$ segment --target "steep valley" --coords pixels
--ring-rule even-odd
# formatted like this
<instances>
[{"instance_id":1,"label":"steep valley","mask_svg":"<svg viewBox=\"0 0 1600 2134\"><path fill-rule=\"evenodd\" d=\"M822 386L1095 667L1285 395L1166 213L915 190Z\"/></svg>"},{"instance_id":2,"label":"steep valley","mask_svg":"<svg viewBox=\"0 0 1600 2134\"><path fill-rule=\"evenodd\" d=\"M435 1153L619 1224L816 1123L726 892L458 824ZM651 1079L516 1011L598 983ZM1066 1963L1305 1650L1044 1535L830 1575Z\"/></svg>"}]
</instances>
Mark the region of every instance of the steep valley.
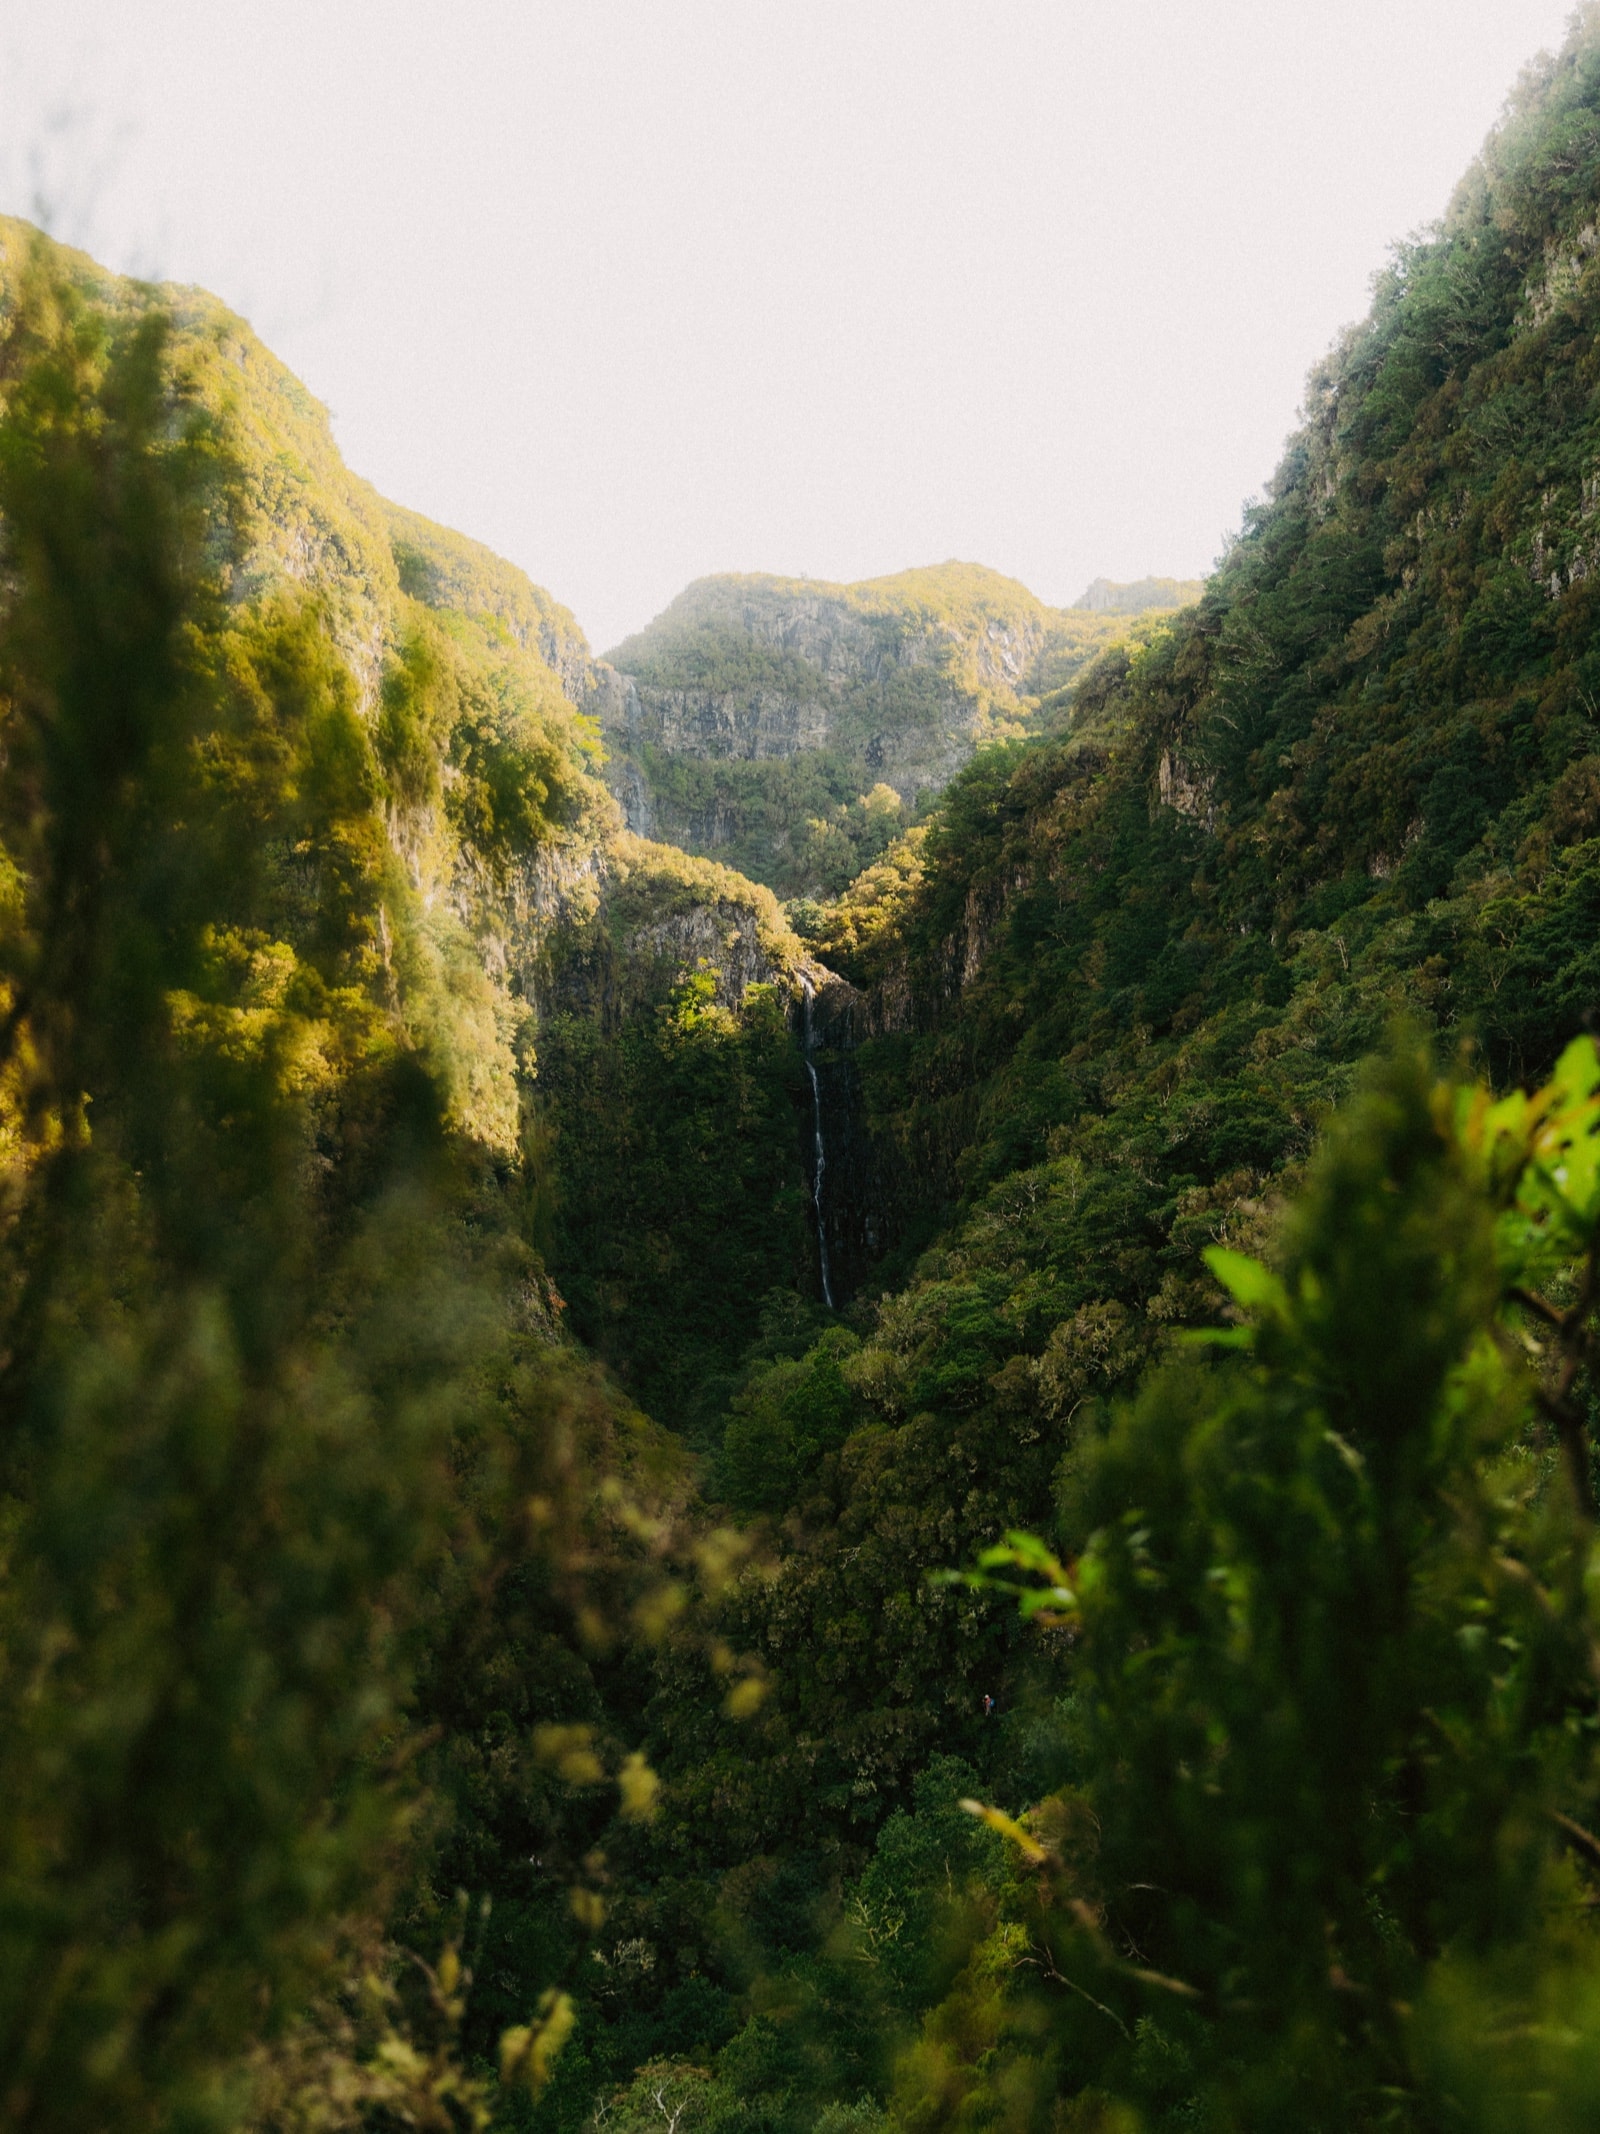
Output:
<instances>
[{"instance_id":1,"label":"steep valley","mask_svg":"<svg viewBox=\"0 0 1600 2134\"><path fill-rule=\"evenodd\" d=\"M481 546L385 501L342 466L324 412L230 311L199 291L141 286L0 223L4 1009L6 1548L0 1768L20 1835L0 1849L0 2057L23 2067L0 2127L501 2128L667 2134L1584 2126L1595 2105L1593 1596L1597 1085L1572 1047L1600 1007L1600 15L1520 87L1440 225L1396 251L1367 316L1311 374L1303 424L1210 580L1094 584L1071 610L956 562L850 586L759 576L705 578L602 660L559 602Z\"/></svg>"},{"instance_id":2,"label":"steep valley","mask_svg":"<svg viewBox=\"0 0 1600 2134\"><path fill-rule=\"evenodd\" d=\"M1064 713L1073 678L1142 616L1169 611L1198 596L1200 585L1150 579L1128 588L1097 580L1077 610L1048 609L1019 584L977 566L951 563L852 586L754 576L704 579L687 589L654 623L610 654L590 698L610 750L608 778L634 830L722 858L789 897L835 894L930 805L979 746L1040 730Z\"/></svg>"}]
</instances>

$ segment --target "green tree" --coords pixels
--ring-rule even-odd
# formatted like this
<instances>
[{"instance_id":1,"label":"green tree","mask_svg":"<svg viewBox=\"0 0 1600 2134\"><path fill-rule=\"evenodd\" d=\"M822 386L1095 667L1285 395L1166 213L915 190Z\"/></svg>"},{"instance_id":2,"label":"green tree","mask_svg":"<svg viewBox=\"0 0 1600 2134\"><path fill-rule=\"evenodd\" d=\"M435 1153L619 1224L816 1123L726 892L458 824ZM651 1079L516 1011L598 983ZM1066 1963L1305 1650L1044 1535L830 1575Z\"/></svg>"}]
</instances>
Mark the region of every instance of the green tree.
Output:
<instances>
[{"instance_id":1,"label":"green tree","mask_svg":"<svg viewBox=\"0 0 1600 2134\"><path fill-rule=\"evenodd\" d=\"M803 1072L776 989L751 985L738 1009L717 1004L714 973L699 969L612 1033L586 1015L554 1016L542 1034L540 1083L556 1201L549 1251L578 1331L652 1413L701 1444L713 1433L740 1357L755 1331L762 1300L776 1285L793 1282L805 1250L806 1187L799 1146Z\"/></svg>"},{"instance_id":2,"label":"green tree","mask_svg":"<svg viewBox=\"0 0 1600 2134\"><path fill-rule=\"evenodd\" d=\"M1583 1039L1536 1098L1436 1085L1415 1045L1391 1054L1329 1137L1286 1223L1276 1269L1219 1248L1211 1257L1244 1322L1214 1339L1238 1360L1166 1366L1068 1466L1064 1562L1023 1537L994 1548L992 1564L1021 1566L1025 1608L1071 1634L1076 1720L1062 1749L1077 1775L1017 1823L987 1811L1017 1842L1016 1891L907 2067L902 2111L910 2124L944 2123L981 2110L972 2079L977 2042L1010 2056L1042 2116L1059 2090L1078 2097L1078 2125L1119 2098L1146 2124L1288 2129L1587 2123L1596 2106L1587 2033L1540 2028L1542 2008L1590 2004L1600 1951L1585 1917L1597 1843L1590 1444L1576 1400L1592 1360L1594 1255L1600 1230L1600 1057Z\"/></svg>"},{"instance_id":3,"label":"green tree","mask_svg":"<svg viewBox=\"0 0 1600 2134\"><path fill-rule=\"evenodd\" d=\"M463 1633L499 1572L537 1539L520 1506L537 1490L558 1556L582 1525L565 1367L528 1317L538 1273L483 1149L451 1123L449 1086L407 1026L421 917L385 833L381 776L348 672L313 606L224 599L235 480L227 421L203 413L157 315L119 321L83 301L40 251L0 349L0 724L4 744L0 1045L7 1189L0 1249L0 2126L19 2129L229 2125L248 2104L250 2052L286 2032L351 1944L374 1932L419 1835L411 1690L423 1653ZM542 2081L566 2007L531 1987L505 2051L508 2082ZM481 2125L489 2092L444 2055L395 2083Z\"/></svg>"}]
</instances>

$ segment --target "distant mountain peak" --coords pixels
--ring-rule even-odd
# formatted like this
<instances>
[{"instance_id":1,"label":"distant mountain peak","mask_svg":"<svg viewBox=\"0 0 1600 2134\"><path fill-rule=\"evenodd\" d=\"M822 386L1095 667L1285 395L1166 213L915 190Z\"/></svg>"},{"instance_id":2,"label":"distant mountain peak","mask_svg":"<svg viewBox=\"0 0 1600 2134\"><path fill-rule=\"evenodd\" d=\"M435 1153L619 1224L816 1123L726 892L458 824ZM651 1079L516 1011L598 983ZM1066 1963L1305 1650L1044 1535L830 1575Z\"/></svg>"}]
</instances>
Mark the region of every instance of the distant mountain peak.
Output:
<instances>
[{"instance_id":1,"label":"distant mountain peak","mask_svg":"<svg viewBox=\"0 0 1600 2134\"><path fill-rule=\"evenodd\" d=\"M1096 578L1073 605L1074 609L1100 614L1136 614L1155 610L1178 609L1191 605L1200 597L1203 581L1151 576L1130 583L1118 583L1103 577Z\"/></svg>"}]
</instances>

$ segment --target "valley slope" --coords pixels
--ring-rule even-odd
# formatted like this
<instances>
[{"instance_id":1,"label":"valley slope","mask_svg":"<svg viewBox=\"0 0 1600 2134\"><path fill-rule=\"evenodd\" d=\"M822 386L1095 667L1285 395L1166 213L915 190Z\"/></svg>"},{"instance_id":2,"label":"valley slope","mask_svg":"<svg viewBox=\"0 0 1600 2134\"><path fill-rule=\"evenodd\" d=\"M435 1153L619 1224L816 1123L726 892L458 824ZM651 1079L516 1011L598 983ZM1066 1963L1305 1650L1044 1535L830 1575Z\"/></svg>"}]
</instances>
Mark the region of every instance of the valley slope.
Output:
<instances>
[{"instance_id":1,"label":"valley slope","mask_svg":"<svg viewBox=\"0 0 1600 2134\"><path fill-rule=\"evenodd\" d=\"M751 1582L727 1617L730 1638L764 1656L773 1690L756 1721L735 1727L706 1717L704 1685L675 1684L657 1701L652 1751L671 1775L659 1905L750 1878L750 1859L861 1889L880 1833L940 1757L958 1756L1002 1802L1023 1803L1042 1782L1043 1714L1023 1633L1001 1614L923 1582L924 1567L969 1561L1009 1528L1050 1526L1057 1492L1151 1357L1227 1308L1201 1248L1258 1249L1327 1118L1397 1018L1421 1026L1504 1082L1538 1076L1600 1008L1600 345L1600 35L1586 18L1559 59L1529 77L1438 228L1398 251L1371 310L1311 376L1304 425L1198 604L1088 666L1057 736L994 742L957 776L926 830L902 837L808 928L818 954L858 989L833 1056L854 1082L855 1128L895 1183L895 1251L816 1339L775 1320L730 1393L713 1489L782 1534L777 1575ZM961 2059L956 2005L928 2047L930 2069ZM944 2124L934 2088L913 2108Z\"/></svg>"},{"instance_id":2,"label":"valley slope","mask_svg":"<svg viewBox=\"0 0 1600 2134\"><path fill-rule=\"evenodd\" d=\"M355 797L334 827L294 839L299 785L259 835L284 932L194 929L202 982L161 995L187 1042L213 1045L223 1095L274 1013L309 999L438 1094L424 1145L460 1164L423 1263L494 1262L517 1339L471 1334L441 1473L463 1478L467 1504L411 1584L450 1599L397 1668L423 1803L375 1936L457 1952L474 1899L473 1992L448 2041L484 2070L509 2027L562 2006L576 2024L540 2095L499 2096L504 2125L630 2133L679 2116L742 2131L1206 2125L1188 2050L1232 2005L1114 1951L1161 2003L1137 2027L1092 1998L1090 2043L1051 2058L1017 1897L995 1837L957 1804L1059 1805L1036 1827L1092 1864L1091 1771L1073 1638L927 1573L969 1563L1007 1531L1051 1534L1068 1564L1092 1542L1083 1490L1147 1372L1233 1308L1204 1251L1265 1252L1326 1124L1396 1025L1504 1085L1543 1074L1600 1003L1600 29L1592 14L1520 91L1438 227L1397 252L1366 319L1319 365L1279 471L1197 600L1129 615L1103 584L1068 612L965 564L847 588L753 577L705 580L603 663L568 614L488 551L383 502L342 468L320 409L222 306L55 262L121 333L164 306L177 322L164 390L235 440L215 539L226 617L316 647ZM357 948L332 961L302 913L302 878L351 849L364 856ZM361 1176L365 1114L301 1133L295 1177ZM1366 2015L1315 1915L1306 1990ZM299 699L264 657L252 702L273 746ZM1106 1513L1153 1592L1140 1499ZM1417 1788L1466 1754L1418 1720ZM404 1374L374 1336L389 1408L409 1416ZM285 1048L294 1093L335 1046ZM1315 1443L1359 1479L1365 1454L1329 1429ZM818 1212L840 1276L830 1308L817 1263ZM29 235L6 225L5 285L16 288ZM1360 1891L1353 1908L1389 1934L1384 1892ZM519 1463L533 1432L560 1483ZM1583 1901L1549 1869L1569 1929ZM388 1261L357 1266L380 1299ZM18 1104L7 1149L32 1150Z\"/></svg>"},{"instance_id":3,"label":"valley slope","mask_svg":"<svg viewBox=\"0 0 1600 2134\"><path fill-rule=\"evenodd\" d=\"M756 575L706 578L687 588L658 619L610 653L589 699L611 752L608 777L633 829L727 861L788 897L834 894L938 795L975 750L995 740L1048 729L1077 673L1141 615L1179 606L1200 587L1162 579L1119 588L1099 580L1075 610L1050 609L1018 583L979 566L954 562L848 586Z\"/></svg>"}]
</instances>

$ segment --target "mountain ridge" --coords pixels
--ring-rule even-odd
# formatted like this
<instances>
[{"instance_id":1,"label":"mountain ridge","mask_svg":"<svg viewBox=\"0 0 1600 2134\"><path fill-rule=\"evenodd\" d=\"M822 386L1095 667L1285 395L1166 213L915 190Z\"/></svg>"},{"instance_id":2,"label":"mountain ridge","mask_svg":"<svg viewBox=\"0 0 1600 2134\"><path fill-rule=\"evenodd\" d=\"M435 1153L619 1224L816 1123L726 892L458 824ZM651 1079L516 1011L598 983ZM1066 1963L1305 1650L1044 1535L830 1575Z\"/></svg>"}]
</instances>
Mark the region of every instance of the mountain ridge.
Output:
<instances>
[{"instance_id":1,"label":"mountain ridge","mask_svg":"<svg viewBox=\"0 0 1600 2134\"><path fill-rule=\"evenodd\" d=\"M376 500L339 466L314 407L210 300L178 291L167 372L140 371L139 313L168 299L103 279L113 356L33 313L8 383L0 484L21 525L58 431L138 556L187 555L160 483L218 445L197 589L130 698L120 628L48 630L51 550L5 532L5 1014L32 1046L0 1057L8 1191L6 1377L28 1395L1 1476L21 1586L0 1579L0 1759L22 1813L0 2029L49 2072L28 2129L240 2119L260 2134L405 2112L418 2123L778 2134L1589 2124L1600 1973L1594 1914L1597 1120L1600 916L1600 8L1521 87L1442 225L1399 250L1358 327L1312 373L1304 425L1196 602L1152 615L1057 611L973 565L837 588L756 577L701 581L607 665L556 603L486 551ZM786 870L791 895L625 827L597 757L608 731L645 792ZM34 737L119 741L103 709L164 720L147 763ZM97 532L68 618L105 619ZM352 1796L382 1838L367 1852L339 1815Z\"/></svg>"},{"instance_id":2,"label":"mountain ridge","mask_svg":"<svg viewBox=\"0 0 1600 2134\"><path fill-rule=\"evenodd\" d=\"M611 751L610 782L633 826L702 853L723 854L792 898L838 890L926 808L979 747L1034 730L1062 708L1072 680L1116 639L1150 626L1171 600L1104 615L1050 608L1018 582L979 565L951 562L846 585L760 574L722 574L688 586L653 623L612 650L591 701Z\"/></svg>"}]
</instances>

